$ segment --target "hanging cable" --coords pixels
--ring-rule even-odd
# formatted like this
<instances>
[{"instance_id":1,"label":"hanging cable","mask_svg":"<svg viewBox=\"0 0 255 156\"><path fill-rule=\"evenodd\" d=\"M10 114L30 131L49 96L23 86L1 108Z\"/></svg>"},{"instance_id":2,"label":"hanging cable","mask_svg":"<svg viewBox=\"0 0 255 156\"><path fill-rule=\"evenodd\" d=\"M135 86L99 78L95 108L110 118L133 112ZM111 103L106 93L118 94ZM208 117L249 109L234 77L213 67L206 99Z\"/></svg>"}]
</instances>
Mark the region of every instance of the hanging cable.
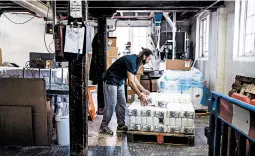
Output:
<instances>
[{"instance_id":1,"label":"hanging cable","mask_svg":"<svg viewBox=\"0 0 255 156\"><path fill-rule=\"evenodd\" d=\"M48 48L46 42L46 27L45 25L44 34L44 44L48 52L51 53ZM47 24L48 16L49 10L49 6L48 8L46 20L46 26Z\"/></svg>"},{"instance_id":2,"label":"hanging cable","mask_svg":"<svg viewBox=\"0 0 255 156\"><path fill-rule=\"evenodd\" d=\"M15 24L24 24L30 21L36 17L37 16L34 16L28 20L24 22L19 23L12 20L1 10L3 9L0 9L0 12L10 21Z\"/></svg>"},{"instance_id":3,"label":"hanging cable","mask_svg":"<svg viewBox=\"0 0 255 156\"><path fill-rule=\"evenodd\" d=\"M52 43L53 45L54 40L54 38L51 43L49 45L49 49L50 49L53 54L54 52L51 47Z\"/></svg>"}]
</instances>

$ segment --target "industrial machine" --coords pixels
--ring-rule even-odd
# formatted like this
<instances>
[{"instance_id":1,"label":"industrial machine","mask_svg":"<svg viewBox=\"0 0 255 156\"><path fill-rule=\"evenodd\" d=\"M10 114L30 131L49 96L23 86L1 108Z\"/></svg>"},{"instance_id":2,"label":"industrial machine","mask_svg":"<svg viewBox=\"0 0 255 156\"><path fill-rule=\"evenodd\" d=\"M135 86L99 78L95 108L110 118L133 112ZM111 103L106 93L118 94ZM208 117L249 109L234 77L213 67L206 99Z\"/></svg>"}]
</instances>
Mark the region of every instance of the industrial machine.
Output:
<instances>
[{"instance_id":1,"label":"industrial machine","mask_svg":"<svg viewBox=\"0 0 255 156\"><path fill-rule=\"evenodd\" d=\"M187 33L185 32L176 32L176 36L175 38L176 42L175 51L175 59L183 59L187 58L187 54L189 53L188 44ZM161 46L160 44L161 49L160 50L160 54L161 60L170 59L172 59L173 50L174 48L172 40L172 32L164 33L163 31L160 36L161 37L160 42Z\"/></svg>"}]
</instances>

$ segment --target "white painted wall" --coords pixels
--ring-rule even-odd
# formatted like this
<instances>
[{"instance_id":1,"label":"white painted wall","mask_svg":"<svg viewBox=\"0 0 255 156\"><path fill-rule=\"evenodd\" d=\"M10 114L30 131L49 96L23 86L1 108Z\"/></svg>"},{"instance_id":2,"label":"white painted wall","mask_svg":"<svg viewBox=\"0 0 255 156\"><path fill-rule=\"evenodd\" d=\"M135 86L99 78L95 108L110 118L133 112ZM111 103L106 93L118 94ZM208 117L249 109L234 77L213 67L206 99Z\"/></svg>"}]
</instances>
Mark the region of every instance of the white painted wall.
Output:
<instances>
[{"instance_id":1,"label":"white painted wall","mask_svg":"<svg viewBox=\"0 0 255 156\"><path fill-rule=\"evenodd\" d=\"M226 2L227 14L227 28L226 35L227 33L226 42L226 56L225 68L226 66L225 73L226 77L225 75L224 93L226 93L227 94L230 90L233 83L236 75L241 75L255 78L255 71L254 69L255 65L255 61L251 62L245 61L234 61L233 58L233 50L234 26L234 19L235 7L234 2Z\"/></svg>"},{"instance_id":2,"label":"white painted wall","mask_svg":"<svg viewBox=\"0 0 255 156\"><path fill-rule=\"evenodd\" d=\"M3 62L10 62L18 64L18 65L23 67L25 64L29 59L29 53L32 52L43 52L48 53L47 49L45 48L44 41L44 34L45 22L42 18L38 18L36 17L32 20L25 24L15 24L11 22L3 15L1 15L0 20L0 48L2 48ZM31 15L19 14L7 14L9 13L5 14L13 21L18 22L22 22L26 21L32 17ZM45 38L47 47L51 43L53 39L53 35L46 34ZM51 49L54 50L54 44L51 44Z\"/></svg>"},{"instance_id":3,"label":"white painted wall","mask_svg":"<svg viewBox=\"0 0 255 156\"><path fill-rule=\"evenodd\" d=\"M236 75L241 75L251 77L255 77L255 70L253 69L255 65L255 60L254 62L240 61L233 61L233 50L234 26L235 6L235 2L226 2L226 8L216 12L211 13L210 26L209 51L209 55L208 60L202 59L198 60L195 66L202 71L206 80L209 84L208 85L212 91L217 91L222 92L227 95L231 89L231 87L234 82ZM191 33L191 38L195 45L196 43L196 34L194 31L196 27L196 21L194 18L191 23L192 24Z\"/></svg>"}]
</instances>

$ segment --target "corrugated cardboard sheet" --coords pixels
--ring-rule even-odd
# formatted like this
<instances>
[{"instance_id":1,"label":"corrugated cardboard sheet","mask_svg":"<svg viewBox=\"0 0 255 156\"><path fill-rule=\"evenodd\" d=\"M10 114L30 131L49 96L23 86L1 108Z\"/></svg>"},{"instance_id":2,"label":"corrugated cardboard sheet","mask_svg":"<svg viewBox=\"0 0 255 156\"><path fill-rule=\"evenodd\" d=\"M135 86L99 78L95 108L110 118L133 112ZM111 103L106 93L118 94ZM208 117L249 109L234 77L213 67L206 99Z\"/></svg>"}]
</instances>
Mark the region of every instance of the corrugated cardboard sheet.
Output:
<instances>
[{"instance_id":1,"label":"corrugated cardboard sheet","mask_svg":"<svg viewBox=\"0 0 255 156\"><path fill-rule=\"evenodd\" d=\"M0 106L0 144L5 145L33 145L32 120L32 112L31 107L15 106Z\"/></svg>"},{"instance_id":2,"label":"corrugated cardboard sheet","mask_svg":"<svg viewBox=\"0 0 255 156\"><path fill-rule=\"evenodd\" d=\"M34 144L37 145L49 145L49 137L52 136L48 134L47 117L46 96L45 83L43 79L23 78L1 78L0 81L0 95L1 99L0 102L0 106L16 106L31 107L32 109L32 124L33 128ZM16 127L17 132L19 128L20 127ZM0 119L1 120L8 120L6 119ZM11 116L8 117L11 118Z\"/></svg>"}]
</instances>

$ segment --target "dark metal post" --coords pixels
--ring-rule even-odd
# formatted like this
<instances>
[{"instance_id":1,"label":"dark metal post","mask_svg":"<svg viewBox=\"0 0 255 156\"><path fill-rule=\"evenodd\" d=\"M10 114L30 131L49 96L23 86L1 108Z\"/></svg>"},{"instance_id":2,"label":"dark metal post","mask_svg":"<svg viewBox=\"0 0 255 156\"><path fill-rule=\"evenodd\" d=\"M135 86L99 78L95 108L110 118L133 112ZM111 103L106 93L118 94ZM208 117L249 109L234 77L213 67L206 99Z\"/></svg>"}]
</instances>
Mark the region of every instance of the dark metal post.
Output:
<instances>
[{"instance_id":1,"label":"dark metal post","mask_svg":"<svg viewBox=\"0 0 255 156\"><path fill-rule=\"evenodd\" d=\"M228 147L229 151L229 156L234 156L235 154L236 148L236 144L235 129L233 128L230 129L229 144L229 149Z\"/></svg>"},{"instance_id":2,"label":"dark metal post","mask_svg":"<svg viewBox=\"0 0 255 156\"><path fill-rule=\"evenodd\" d=\"M69 93L70 123L70 155L83 155L87 154L88 148L88 128L87 123L88 125L87 104L87 81L86 74L85 70L86 56L78 57L78 60L76 56L69 60Z\"/></svg>"},{"instance_id":3,"label":"dark metal post","mask_svg":"<svg viewBox=\"0 0 255 156\"><path fill-rule=\"evenodd\" d=\"M228 125L225 123L223 123L222 128L222 143L221 152L221 156L227 156L227 152L228 140Z\"/></svg>"},{"instance_id":4,"label":"dark metal post","mask_svg":"<svg viewBox=\"0 0 255 156\"><path fill-rule=\"evenodd\" d=\"M97 53L97 59L98 81L98 89L97 87L98 95L98 104L100 109L99 110L99 114L102 114L102 109L104 108L104 104L103 87L103 82L102 77L104 73L106 70L106 29L107 31L106 17L103 16L98 18L98 35L99 45L99 50Z\"/></svg>"},{"instance_id":5,"label":"dark metal post","mask_svg":"<svg viewBox=\"0 0 255 156\"><path fill-rule=\"evenodd\" d=\"M210 129L209 136L207 137L209 145L209 149L208 154L210 156L214 156L214 137L215 133L214 135L215 129L215 115L212 113L211 112L210 119L209 127Z\"/></svg>"},{"instance_id":6,"label":"dark metal post","mask_svg":"<svg viewBox=\"0 0 255 156\"><path fill-rule=\"evenodd\" d=\"M238 156L245 156L246 154L246 138L243 134L239 133L238 136Z\"/></svg>"},{"instance_id":7,"label":"dark metal post","mask_svg":"<svg viewBox=\"0 0 255 156\"><path fill-rule=\"evenodd\" d=\"M215 139L215 145L214 143L215 147L215 156L218 155L216 156L220 156L220 152L221 140L221 120L218 118L216 118L216 122L215 133L215 137L214 135Z\"/></svg>"},{"instance_id":8,"label":"dark metal post","mask_svg":"<svg viewBox=\"0 0 255 156\"><path fill-rule=\"evenodd\" d=\"M249 149L248 156L254 156L255 154L255 145L253 141L249 141Z\"/></svg>"}]
</instances>

